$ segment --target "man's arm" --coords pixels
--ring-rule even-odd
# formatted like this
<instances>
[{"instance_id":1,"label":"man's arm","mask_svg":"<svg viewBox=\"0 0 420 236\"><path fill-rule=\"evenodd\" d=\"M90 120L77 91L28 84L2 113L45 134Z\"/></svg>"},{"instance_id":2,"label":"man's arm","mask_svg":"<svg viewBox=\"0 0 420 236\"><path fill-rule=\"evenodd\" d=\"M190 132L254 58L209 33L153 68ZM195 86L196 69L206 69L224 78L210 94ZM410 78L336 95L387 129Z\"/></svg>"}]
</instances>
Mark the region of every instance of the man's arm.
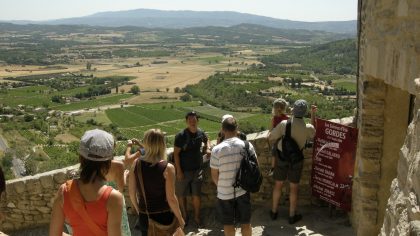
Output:
<instances>
[{"instance_id":1,"label":"man's arm","mask_svg":"<svg viewBox=\"0 0 420 236\"><path fill-rule=\"evenodd\" d=\"M211 175L212 179L216 186L218 185L219 174L219 170L217 169L211 168Z\"/></svg>"},{"instance_id":2,"label":"man's arm","mask_svg":"<svg viewBox=\"0 0 420 236\"><path fill-rule=\"evenodd\" d=\"M204 133L205 137L205 140L202 140L205 142L203 142L204 144L203 149L203 153L204 155L205 153L208 160L211 156L210 146L211 147L210 141L207 135L207 134Z\"/></svg>"},{"instance_id":3,"label":"man's arm","mask_svg":"<svg viewBox=\"0 0 420 236\"><path fill-rule=\"evenodd\" d=\"M176 173L176 177L178 180L182 180L184 177L184 175L181 167L180 160L180 154L181 148L176 146L174 146L174 152L173 152L175 164Z\"/></svg>"}]
</instances>

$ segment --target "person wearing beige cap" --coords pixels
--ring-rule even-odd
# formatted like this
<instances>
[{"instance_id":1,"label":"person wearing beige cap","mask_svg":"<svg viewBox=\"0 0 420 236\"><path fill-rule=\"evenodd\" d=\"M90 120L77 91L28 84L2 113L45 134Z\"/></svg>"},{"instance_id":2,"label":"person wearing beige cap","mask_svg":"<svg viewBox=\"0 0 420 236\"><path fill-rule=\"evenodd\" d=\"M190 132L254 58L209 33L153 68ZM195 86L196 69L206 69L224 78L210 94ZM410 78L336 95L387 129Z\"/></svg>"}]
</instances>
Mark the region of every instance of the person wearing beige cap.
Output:
<instances>
[{"instance_id":1,"label":"person wearing beige cap","mask_svg":"<svg viewBox=\"0 0 420 236\"><path fill-rule=\"evenodd\" d=\"M73 235L109 235L122 236L121 223L123 207L123 197L121 193L109 186L105 184L107 174L110 168L113 157L114 145L114 139L112 135L102 130L97 129L86 131L81 139L79 149L80 171L80 178L68 181L60 186L53 203L49 233L51 236L66 235L63 231L63 226L65 221L72 227Z\"/></svg>"},{"instance_id":2,"label":"person wearing beige cap","mask_svg":"<svg viewBox=\"0 0 420 236\"><path fill-rule=\"evenodd\" d=\"M217 144L220 144L225 138L224 134L223 134L222 130L220 131L219 131L217 139ZM247 140L246 134L238 130L237 131L237 137L242 140L245 141ZM226 114L222 116L221 124L223 124L224 121L229 118L234 118L233 116L229 114Z\"/></svg>"},{"instance_id":3,"label":"person wearing beige cap","mask_svg":"<svg viewBox=\"0 0 420 236\"><path fill-rule=\"evenodd\" d=\"M306 146L307 141L312 140L315 134L315 127L311 124L306 124L303 118L307 115L308 105L305 100L296 100L293 106L292 118L283 121L274 128L268 136L270 143L274 143L277 158L273 176L275 182L273 190L272 204L272 208L270 212L270 216L272 220L276 220L279 200L281 196L281 191L284 181L288 180L290 184L290 192L289 198L290 202L289 213L289 224L293 224L302 219L302 215L297 213L298 187L303 167L303 155L302 151ZM291 161L289 157L283 153L283 140L286 140L285 136L290 137L298 146L301 159ZM316 106L311 106L311 116L314 116L316 111Z\"/></svg>"}]
</instances>

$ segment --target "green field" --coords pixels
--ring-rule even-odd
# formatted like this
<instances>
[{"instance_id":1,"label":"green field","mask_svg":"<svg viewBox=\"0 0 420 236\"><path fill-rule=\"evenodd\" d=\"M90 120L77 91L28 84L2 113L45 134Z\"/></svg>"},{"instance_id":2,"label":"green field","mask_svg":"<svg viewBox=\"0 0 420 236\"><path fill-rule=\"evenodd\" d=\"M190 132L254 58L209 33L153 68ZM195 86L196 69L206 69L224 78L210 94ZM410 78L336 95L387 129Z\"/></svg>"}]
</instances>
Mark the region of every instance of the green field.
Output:
<instances>
[{"instance_id":1,"label":"green field","mask_svg":"<svg viewBox=\"0 0 420 236\"><path fill-rule=\"evenodd\" d=\"M64 111L71 111L80 110L88 108L93 108L101 106L119 104L121 100L124 100L134 95L130 94L117 94L119 95L112 94L112 95L97 96L96 99L88 100L84 100L82 101L69 104L58 105L56 106L51 106L52 109Z\"/></svg>"},{"instance_id":2,"label":"green field","mask_svg":"<svg viewBox=\"0 0 420 236\"><path fill-rule=\"evenodd\" d=\"M352 81L341 79L342 80L334 81L333 83L334 87L338 88L342 88L351 92L356 92L357 90L357 86L356 81Z\"/></svg>"},{"instance_id":3,"label":"green field","mask_svg":"<svg viewBox=\"0 0 420 236\"><path fill-rule=\"evenodd\" d=\"M113 124L117 125L125 138L135 138L142 139L145 131L152 128L157 128L166 133L167 137L168 146L172 146L175 134L186 127L184 116L186 112L193 110L200 114L199 127L208 134L211 140L216 139L221 126L220 122L221 118L224 114L231 114L237 118L239 123L253 122L252 126L258 130L268 127L270 115L234 112L224 110L210 106L200 106L195 102L177 102L176 103L146 104L123 108L112 109L106 110L106 114ZM194 105L189 107L186 105Z\"/></svg>"}]
</instances>

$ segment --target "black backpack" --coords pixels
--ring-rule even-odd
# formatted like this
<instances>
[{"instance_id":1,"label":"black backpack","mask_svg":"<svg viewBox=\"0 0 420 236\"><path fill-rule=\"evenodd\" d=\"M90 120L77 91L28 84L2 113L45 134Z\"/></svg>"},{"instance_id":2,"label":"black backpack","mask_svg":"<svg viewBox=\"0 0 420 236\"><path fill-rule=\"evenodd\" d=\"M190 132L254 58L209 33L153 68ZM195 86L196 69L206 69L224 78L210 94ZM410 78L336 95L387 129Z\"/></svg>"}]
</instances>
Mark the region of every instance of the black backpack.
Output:
<instances>
[{"instance_id":1,"label":"black backpack","mask_svg":"<svg viewBox=\"0 0 420 236\"><path fill-rule=\"evenodd\" d=\"M258 164L257 159L255 154L251 154L249 150L249 142L244 140L245 146L243 154L242 152L243 158L240 163L240 167L237 171L235 180L233 184L234 188L240 187L246 191L253 193L258 192L262 183L263 178L260 170Z\"/></svg>"},{"instance_id":2,"label":"black backpack","mask_svg":"<svg viewBox=\"0 0 420 236\"><path fill-rule=\"evenodd\" d=\"M292 164L298 163L298 162L303 160L304 158L303 151L302 153L303 147L301 150L296 142L291 136L291 122L290 118L287 122L285 135L284 135L279 139L277 143L281 140L282 140L282 151L281 151L277 149L278 156L280 160L289 162Z\"/></svg>"}]
</instances>

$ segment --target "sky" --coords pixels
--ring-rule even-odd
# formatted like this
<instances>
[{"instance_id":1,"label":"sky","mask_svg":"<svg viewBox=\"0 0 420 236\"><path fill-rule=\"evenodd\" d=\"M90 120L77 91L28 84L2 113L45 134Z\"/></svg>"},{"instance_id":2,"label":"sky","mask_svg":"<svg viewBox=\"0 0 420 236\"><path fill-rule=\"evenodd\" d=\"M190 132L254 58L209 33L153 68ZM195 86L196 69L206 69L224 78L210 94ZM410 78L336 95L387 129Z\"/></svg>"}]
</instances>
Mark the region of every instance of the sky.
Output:
<instances>
[{"instance_id":1,"label":"sky","mask_svg":"<svg viewBox=\"0 0 420 236\"><path fill-rule=\"evenodd\" d=\"M93 14L98 12L127 10L140 8L166 10L184 10L207 11L233 11L253 14L271 17L281 19L285 19L301 21L331 21L354 20L357 18L357 0L147 0L149 1L141 0L0 0L0 20L46 20L84 16Z\"/></svg>"}]
</instances>

